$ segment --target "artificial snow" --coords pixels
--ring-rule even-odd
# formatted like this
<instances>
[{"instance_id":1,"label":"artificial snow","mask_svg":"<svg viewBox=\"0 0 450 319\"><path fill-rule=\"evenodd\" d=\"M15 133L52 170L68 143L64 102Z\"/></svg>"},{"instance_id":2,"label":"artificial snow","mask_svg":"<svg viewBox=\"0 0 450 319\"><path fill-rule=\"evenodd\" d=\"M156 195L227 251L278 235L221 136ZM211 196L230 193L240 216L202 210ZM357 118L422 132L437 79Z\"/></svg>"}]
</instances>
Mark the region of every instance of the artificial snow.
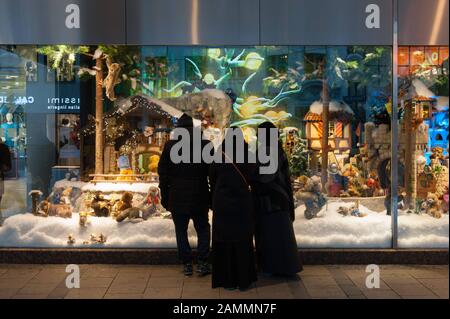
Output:
<instances>
[{"instance_id":1,"label":"artificial snow","mask_svg":"<svg viewBox=\"0 0 450 319\"><path fill-rule=\"evenodd\" d=\"M399 212L398 227L399 237L398 244L400 248L449 248L449 215L447 214L443 215L440 219L435 218L426 214L408 214L405 212Z\"/></svg>"},{"instance_id":2,"label":"artificial snow","mask_svg":"<svg viewBox=\"0 0 450 319\"><path fill-rule=\"evenodd\" d=\"M391 216L386 215L386 212L377 213L360 204L359 208L361 212L368 215L364 217L343 216L337 213L338 206L350 207L353 203L338 202L329 202L314 219L308 220L304 217L305 205L300 205L296 210L296 219L294 226L298 246L304 248L390 248L392 239L391 228ZM449 217L447 213L440 220L425 214L412 214L400 213L398 221L399 238L398 242L400 248L449 248Z\"/></svg>"},{"instance_id":3,"label":"artificial snow","mask_svg":"<svg viewBox=\"0 0 450 319\"><path fill-rule=\"evenodd\" d=\"M147 194L151 186L158 187L158 183L127 183L125 180L124 182L118 183L98 182L100 183L86 183L81 188L83 192L91 192L112 193L116 193L129 192L136 193Z\"/></svg>"},{"instance_id":4,"label":"artificial snow","mask_svg":"<svg viewBox=\"0 0 450 319\"><path fill-rule=\"evenodd\" d=\"M414 79L412 82L412 85L409 93L409 97L422 96L422 97L431 98L435 98L437 101L435 108L439 111L443 111L448 110L449 104L449 97L447 96L436 96L422 81L418 79Z\"/></svg>"},{"instance_id":5,"label":"artificial snow","mask_svg":"<svg viewBox=\"0 0 450 319\"><path fill-rule=\"evenodd\" d=\"M88 184L88 183L80 181L72 181L65 179L57 181L56 181L53 187L54 188L66 188L71 187L78 188L82 189L84 186Z\"/></svg>"},{"instance_id":6,"label":"artificial snow","mask_svg":"<svg viewBox=\"0 0 450 319\"><path fill-rule=\"evenodd\" d=\"M418 79L414 79L413 81L412 79L412 85L409 93L411 97L422 96L422 97L431 98L435 97L435 95L422 81Z\"/></svg>"},{"instance_id":7,"label":"artificial snow","mask_svg":"<svg viewBox=\"0 0 450 319\"><path fill-rule=\"evenodd\" d=\"M294 224L294 228L298 245L304 248L387 248L391 247L391 230L390 217L383 213L373 212L360 204L359 211L368 215L363 217L344 216L336 212L340 206L350 207L354 204L350 202L330 202L322 208L316 218L309 220L304 217L305 205L300 205L296 210L296 220Z\"/></svg>"},{"instance_id":8,"label":"artificial snow","mask_svg":"<svg viewBox=\"0 0 450 319\"><path fill-rule=\"evenodd\" d=\"M173 220L158 217L137 223L129 220L119 223L108 217L89 217L90 223L85 227L79 226L79 215L75 212L70 220L57 217L40 217L29 214L20 214L9 217L0 228L0 247L67 247L90 248L98 247L121 248L175 248L176 244ZM360 203L359 210L368 215L364 217L343 216L337 213L338 206L350 206L354 203L338 201L327 203L315 219L307 220L304 216L305 205L299 206L296 210L296 220L294 224L298 246L302 248L391 248L391 217L384 212L378 213L370 210ZM399 247L404 248L449 248L449 216L445 215L439 220L427 215L408 214L400 212L399 217ZM84 245L83 241L88 240L91 234L98 235L102 233L107 237L107 242L103 244L96 244ZM196 242L196 234L191 224L189 230L189 238L194 247ZM67 245L67 238L71 233L77 241L74 245Z\"/></svg>"},{"instance_id":9,"label":"artificial snow","mask_svg":"<svg viewBox=\"0 0 450 319\"><path fill-rule=\"evenodd\" d=\"M329 111L332 112L344 112L353 115L354 113L350 107L350 106L345 103L346 102L340 102L335 100L331 100L329 104ZM322 114L323 108L323 102L321 101L316 101L311 104L309 111L312 113L318 114Z\"/></svg>"},{"instance_id":10,"label":"artificial snow","mask_svg":"<svg viewBox=\"0 0 450 319\"><path fill-rule=\"evenodd\" d=\"M4 223L0 228L0 246L5 247L30 247L34 248L53 247L66 247L89 248L107 247L128 248L132 247L141 248L171 248L176 247L175 233L173 221L169 219L158 218L154 218L144 221L138 223L127 220L120 223L109 217L89 217L90 223L85 227L79 226L79 215L75 212L71 218L67 219L56 217L39 217L28 213L26 214L20 214L7 218ZM91 234L101 235L102 234L106 236L107 240L105 244L94 244L84 245L83 242L89 240ZM191 224L189 229L190 239L192 243L196 242L192 225ZM75 238L76 242L72 245L67 244L69 233Z\"/></svg>"}]
</instances>

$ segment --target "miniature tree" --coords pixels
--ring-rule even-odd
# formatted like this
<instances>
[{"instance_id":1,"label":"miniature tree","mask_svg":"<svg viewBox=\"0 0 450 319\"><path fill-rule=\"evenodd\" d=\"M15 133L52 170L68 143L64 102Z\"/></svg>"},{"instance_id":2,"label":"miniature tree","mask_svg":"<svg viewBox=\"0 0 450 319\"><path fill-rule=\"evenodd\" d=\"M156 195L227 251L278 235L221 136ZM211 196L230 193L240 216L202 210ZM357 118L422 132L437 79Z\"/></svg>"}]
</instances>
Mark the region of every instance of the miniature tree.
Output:
<instances>
[{"instance_id":1,"label":"miniature tree","mask_svg":"<svg viewBox=\"0 0 450 319\"><path fill-rule=\"evenodd\" d=\"M309 175L308 168L308 159L309 149L308 151L306 140L303 139L297 134L294 139L294 147L291 154L288 157L291 175L296 176Z\"/></svg>"}]
</instances>

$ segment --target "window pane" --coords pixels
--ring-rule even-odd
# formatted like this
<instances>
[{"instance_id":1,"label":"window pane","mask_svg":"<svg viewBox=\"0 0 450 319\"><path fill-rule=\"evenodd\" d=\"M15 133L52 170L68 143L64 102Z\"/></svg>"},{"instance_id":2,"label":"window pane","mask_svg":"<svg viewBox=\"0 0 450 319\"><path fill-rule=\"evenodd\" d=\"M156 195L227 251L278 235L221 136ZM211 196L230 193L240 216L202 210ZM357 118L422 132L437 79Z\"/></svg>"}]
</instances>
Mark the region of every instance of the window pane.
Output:
<instances>
[{"instance_id":1,"label":"window pane","mask_svg":"<svg viewBox=\"0 0 450 319\"><path fill-rule=\"evenodd\" d=\"M105 88L95 85L98 67L92 59L97 47L50 46L37 48L25 46L22 51L3 49L0 72L6 112L1 125L10 125L6 115L9 109L17 126L4 129L2 134L14 150L17 175L5 182L6 190L2 203L5 223L20 233L4 241L8 228L0 228L0 242L2 246L32 247L177 247L171 214L158 205L148 216L127 215L121 207L148 207L152 203L159 203L157 170L159 157L174 125L175 116L161 110L161 105L166 104L189 114L201 124L206 136L215 143L220 143L222 129L230 123L242 127L248 142L255 142L257 125L270 120L280 128L282 142L288 157L296 203L296 220L294 226L299 247L329 247L388 248L391 244L391 219L388 214L389 182L387 172L390 155L390 128L391 48L360 46L185 47L149 46L102 46L103 57L102 64ZM96 235L92 239L85 234L86 226ZM99 148L95 136L102 136L103 146ZM11 102L10 95L20 98L20 103ZM19 240L26 230L29 241ZM44 239L41 230L45 223L46 229ZM100 88L102 100L96 96ZM223 91L233 97L233 103Z\"/></svg>"},{"instance_id":2,"label":"window pane","mask_svg":"<svg viewBox=\"0 0 450 319\"><path fill-rule=\"evenodd\" d=\"M403 248L413 248L448 247L448 172L448 47L425 47L428 64L412 66L409 75L401 72L399 82L401 90L400 95L406 97L401 99L400 122L401 127L399 141L399 187L398 191L399 201L399 246Z\"/></svg>"}]
</instances>

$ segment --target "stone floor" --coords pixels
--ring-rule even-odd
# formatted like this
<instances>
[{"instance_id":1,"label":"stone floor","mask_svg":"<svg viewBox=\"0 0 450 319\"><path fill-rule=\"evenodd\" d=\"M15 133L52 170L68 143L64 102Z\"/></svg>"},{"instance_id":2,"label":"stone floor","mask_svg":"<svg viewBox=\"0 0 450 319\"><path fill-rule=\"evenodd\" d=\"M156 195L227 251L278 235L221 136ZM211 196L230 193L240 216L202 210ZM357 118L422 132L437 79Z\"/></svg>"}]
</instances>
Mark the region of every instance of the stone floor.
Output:
<instances>
[{"instance_id":1,"label":"stone floor","mask_svg":"<svg viewBox=\"0 0 450 319\"><path fill-rule=\"evenodd\" d=\"M380 266L380 288L368 289L365 284L366 278L365 266L351 265L307 266L297 279L260 278L256 285L246 292L211 289L210 277L200 278L195 276L191 278L184 277L179 266L113 265L80 265L80 289L67 289L65 282L67 274L64 265L0 265L0 299L13 298L57 298L122 298L187 298L255 299L322 298L358 299L395 298L449 298L449 266L421 266L385 265Z\"/></svg>"}]
</instances>

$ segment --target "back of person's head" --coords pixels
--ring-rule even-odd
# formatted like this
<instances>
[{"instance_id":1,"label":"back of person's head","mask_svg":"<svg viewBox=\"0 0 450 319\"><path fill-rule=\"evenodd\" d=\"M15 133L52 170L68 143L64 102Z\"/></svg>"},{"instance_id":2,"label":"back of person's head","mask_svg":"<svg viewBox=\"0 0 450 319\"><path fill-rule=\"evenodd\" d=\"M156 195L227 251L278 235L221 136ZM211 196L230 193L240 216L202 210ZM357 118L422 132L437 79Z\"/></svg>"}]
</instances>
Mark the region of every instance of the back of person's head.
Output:
<instances>
[{"instance_id":1,"label":"back of person's head","mask_svg":"<svg viewBox=\"0 0 450 319\"><path fill-rule=\"evenodd\" d=\"M176 126L178 128L193 128L193 121L192 117L191 117L185 113L183 113L183 114L178 120Z\"/></svg>"},{"instance_id":2,"label":"back of person's head","mask_svg":"<svg viewBox=\"0 0 450 319\"><path fill-rule=\"evenodd\" d=\"M248 159L248 144L246 143L242 129L238 127L231 127L226 129L225 135L222 144L222 151L225 153L228 160L233 160L233 162L246 162Z\"/></svg>"},{"instance_id":3,"label":"back of person's head","mask_svg":"<svg viewBox=\"0 0 450 319\"><path fill-rule=\"evenodd\" d=\"M258 126L258 140L261 140L263 136L264 137L266 146L269 147L270 147L270 143L271 141L270 136L271 130L276 129L277 135L278 140L279 138L278 128L272 123L273 122L267 121L262 123Z\"/></svg>"}]
</instances>

